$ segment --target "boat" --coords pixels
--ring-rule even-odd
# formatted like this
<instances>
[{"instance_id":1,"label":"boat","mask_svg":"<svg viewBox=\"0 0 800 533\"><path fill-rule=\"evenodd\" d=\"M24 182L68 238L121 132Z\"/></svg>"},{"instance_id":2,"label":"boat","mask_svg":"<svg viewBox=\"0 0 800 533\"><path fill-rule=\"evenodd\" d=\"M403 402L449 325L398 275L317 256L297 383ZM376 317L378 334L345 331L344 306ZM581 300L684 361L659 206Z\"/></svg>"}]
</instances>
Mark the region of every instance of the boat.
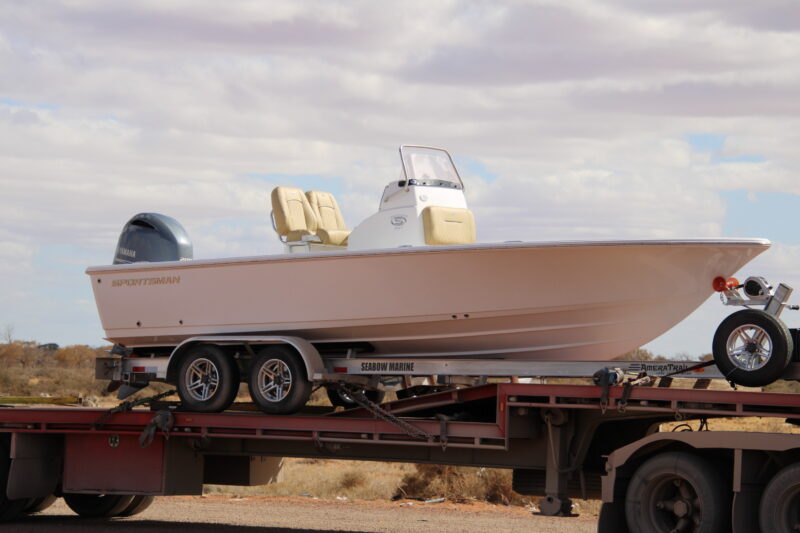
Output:
<instances>
[{"instance_id":1,"label":"boat","mask_svg":"<svg viewBox=\"0 0 800 533\"><path fill-rule=\"evenodd\" d=\"M449 153L441 149L407 145L400 148L402 175L385 187L377 212L352 230L346 229L336 200L329 193L280 187L272 192L273 224L284 245L284 253L265 256L204 260L190 259L191 249L177 222L167 217L135 217L120 237L115 264L87 268L101 320L108 341L129 348L170 347L196 336L291 335L309 340L323 354L343 353L384 357L531 360L608 360L641 346L678 324L714 292L713 279L728 278L771 245L765 239L717 239L475 243L475 220L465 201L463 183ZM171 240L160 235L158 242L176 245L172 260L148 257L141 235L143 231L167 232Z\"/></svg>"}]
</instances>

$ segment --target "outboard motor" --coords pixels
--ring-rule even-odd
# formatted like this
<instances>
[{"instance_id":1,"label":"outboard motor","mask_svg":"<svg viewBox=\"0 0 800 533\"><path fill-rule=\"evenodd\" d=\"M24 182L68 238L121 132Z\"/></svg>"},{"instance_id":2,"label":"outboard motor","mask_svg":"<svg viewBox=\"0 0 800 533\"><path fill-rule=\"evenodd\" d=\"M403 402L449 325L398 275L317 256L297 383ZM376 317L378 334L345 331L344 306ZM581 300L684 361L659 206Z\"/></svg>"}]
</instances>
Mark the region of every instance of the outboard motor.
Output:
<instances>
[{"instance_id":1,"label":"outboard motor","mask_svg":"<svg viewBox=\"0 0 800 533\"><path fill-rule=\"evenodd\" d=\"M113 263L118 264L126 263L189 260L193 258L193 247L185 230L179 222L171 217L156 213L139 213L129 220L124 227L118 241Z\"/></svg>"}]
</instances>

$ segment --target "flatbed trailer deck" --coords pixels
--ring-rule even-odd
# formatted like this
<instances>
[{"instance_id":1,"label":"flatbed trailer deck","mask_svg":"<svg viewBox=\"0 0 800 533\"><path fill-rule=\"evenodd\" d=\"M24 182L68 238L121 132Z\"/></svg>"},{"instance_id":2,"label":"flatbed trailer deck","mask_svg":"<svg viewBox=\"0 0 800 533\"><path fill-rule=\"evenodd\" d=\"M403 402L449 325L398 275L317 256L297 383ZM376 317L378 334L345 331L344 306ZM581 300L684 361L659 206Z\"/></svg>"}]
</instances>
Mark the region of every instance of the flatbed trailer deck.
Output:
<instances>
[{"instance_id":1,"label":"flatbed trailer deck","mask_svg":"<svg viewBox=\"0 0 800 533\"><path fill-rule=\"evenodd\" d=\"M0 408L0 474L7 490L0 504L0 518L11 519L25 511L18 501L32 501L56 494L74 500L80 495L105 501L122 498L201 493L203 484L255 485L269 482L275 475L275 457L314 457L513 468L514 490L523 494L543 496L538 505L543 514L569 514L571 497L604 499L597 531L700 531L711 523L712 531L755 532L766 522L769 531L795 531L800 519L800 434L699 431L659 432L660 423L726 417L765 417L800 421L800 395L672 388L510 383L493 383L412 397L385 404L378 411L363 407L341 411L313 406L296 415L268 415L253 412L197 413L180 411L180 406L164 403L126 412L81 408Z\"/></svg>"}]
</instances>

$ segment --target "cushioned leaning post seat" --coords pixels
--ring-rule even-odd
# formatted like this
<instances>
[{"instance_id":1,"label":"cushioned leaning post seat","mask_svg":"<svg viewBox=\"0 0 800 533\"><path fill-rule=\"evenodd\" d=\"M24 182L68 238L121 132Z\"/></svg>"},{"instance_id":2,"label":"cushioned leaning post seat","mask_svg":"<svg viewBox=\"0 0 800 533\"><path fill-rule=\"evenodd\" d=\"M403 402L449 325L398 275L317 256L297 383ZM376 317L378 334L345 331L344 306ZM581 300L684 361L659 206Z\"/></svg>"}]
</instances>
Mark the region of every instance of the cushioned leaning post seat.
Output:
<instances>
[{"instance_id":1,"label":"cushioned leaning post seat","mask_svg":"<svg viewBox=\"0 0 800 533\"><path fill-rule=\"evenodd\" d=\"M306 196L318 222L317 233L323 244L341 246L345 246L351 232L347 229L339 207L335 198L331 193L313 190L306 192Z\"/></svg>"},{"instance_id":2,"label":"cushioned leaning post seat","mask_svg":"<svg viewBox=\"0 0 800 533\"><path fill-rule=\"evenodd\" d=\"M276 230L282 239L288 242L302 241L305 236L317 235L318 228L317 217L311 207L306 196L301 189L281 186L274 188L271 195L272 211Z\"/></svg>"}]
</instances>

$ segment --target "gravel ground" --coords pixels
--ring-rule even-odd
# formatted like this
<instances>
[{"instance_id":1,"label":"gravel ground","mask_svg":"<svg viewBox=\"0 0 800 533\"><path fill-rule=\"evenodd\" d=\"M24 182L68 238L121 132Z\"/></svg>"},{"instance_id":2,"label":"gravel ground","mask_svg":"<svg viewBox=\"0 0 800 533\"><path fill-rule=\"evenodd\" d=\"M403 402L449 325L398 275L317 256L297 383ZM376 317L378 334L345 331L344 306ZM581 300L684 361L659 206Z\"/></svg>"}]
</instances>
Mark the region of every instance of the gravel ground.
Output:
<instances>
[{"instance_id":1,"label":"gravel ground","mask_svg":"<svg viewBox=\"0 0 800 533\"><path fill-rule=\"evenodd\" d=\"M284 533L367 532L405 533L414 532L456 533L498 531L505 533L586 533L596 531L596 518L592 516L557 518L532 515L524 509L476 503L470 504L441 503L437 504L361 501L316 500L304 498L234 498L210 496L158 498L150 508L136 517L109 521L78 519L60 500L43 513L0 528L20 533L37 533L57 530L61 533L132 532L164 533L177 531L262 532Z\"/></svg>"}]
</instances>

